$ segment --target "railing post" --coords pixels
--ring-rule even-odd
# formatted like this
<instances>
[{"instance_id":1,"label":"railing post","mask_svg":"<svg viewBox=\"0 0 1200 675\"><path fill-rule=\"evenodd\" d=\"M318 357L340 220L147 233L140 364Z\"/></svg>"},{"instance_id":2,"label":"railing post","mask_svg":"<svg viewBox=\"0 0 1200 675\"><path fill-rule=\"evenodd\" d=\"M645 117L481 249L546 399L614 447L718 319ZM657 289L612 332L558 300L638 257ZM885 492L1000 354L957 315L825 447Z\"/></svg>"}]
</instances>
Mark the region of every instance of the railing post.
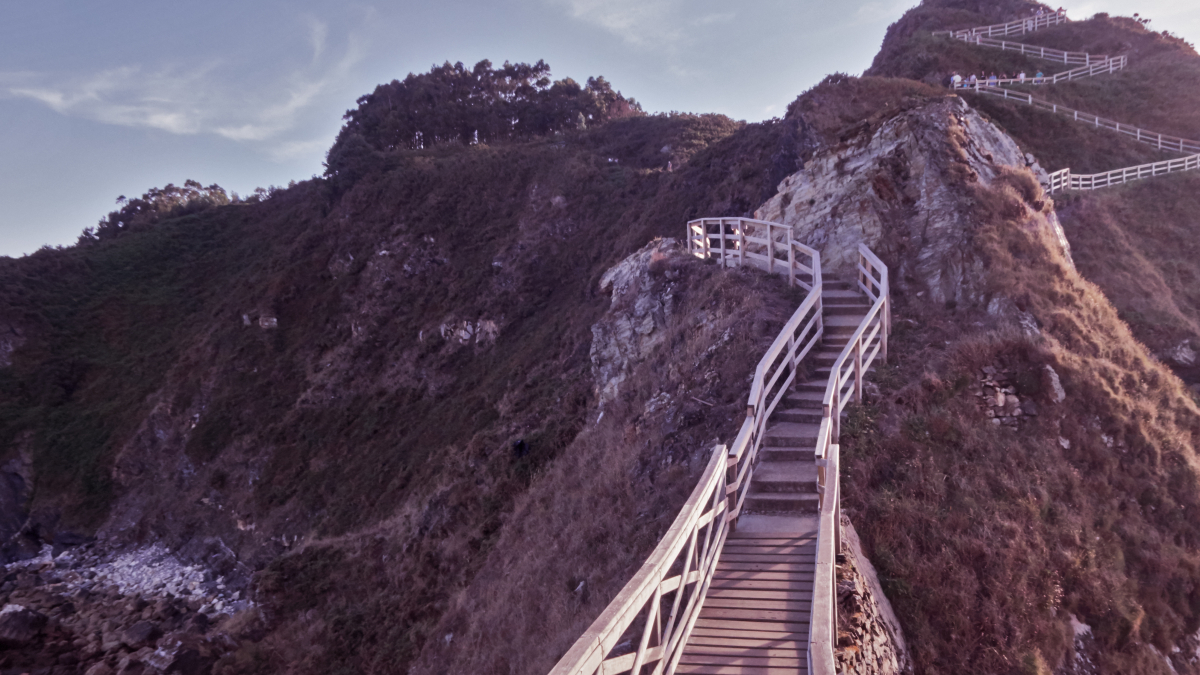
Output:
<instances>
[{"instance_id":1,"label":"railing post","mask_svg":"<svg viewBox=\"0 0 1200 675\"><path fill-rule=\"evenodd\" d=\"M746 226L744 220L739 219L738 232L739 240L738 244L739 252L739 266L745 266L745 261L746 244L745 237L745 228Z\"/></svg>"},{"instance_id":2,"label":"railing post","mask_svg":"<svg viewBox=\"0 0 1200 675\"><path fill-rule=\"evenodd\" d=\"M721 264L722 268L728 267L728 264L726 256L726 231L725 233L726 223L725 219L721 219L720 224L720 234L721 232L720 246Z\"/></svg>"},{"instance_id":3,"label":"railing post","mask_svg":"<svg viewBox=\"0 0 1200 675\"><path fill-rule=\"evenodd\" d=\"M862 400L862 386L863 382L862 363L862 350L863 344L861 338L856 343L854 349L854 397L855 403L861 404Z\"/></svg>"},{"instance_id":4,"label":"railing post","mask_svg":"<svg viewBox=\"0 0 1200 675\"><path fill-rule=\"evenodd\" d=\"M884 321L882 331L882 336L881 351L883 363L886 364L888 360L888 344L891 326L890 297L890 293L889 284L885 284L882 292L885 297L883 309Z\"/></svg>"},{"instance_id":5,"label":"railing post","mask_svg":"<svg viewBox=\"0 0 1200 675\"><path fill-rule=\"evenodd\" d=\"M768 257L768 267L767 271L770 273L774 273L775 253L773 230L773 225L767 225Z\"/></svg>"},{"instance_id":6,"label":"railing post","mask_svg":"<svg viewBox=\"0 0 1200 675\"><path fill-rule=\"evenodd\" d=\"M708 222L704 220L701 220L701 227L703 235L703 257L706 259L710 257L710 251L711 247L710 236L708 228Z\"/></svg>"},{"instance_id":7,"label":"railing post","mask_svg":"<svg viewBox=\"0 0 1200 675\"><path fill-rule=\"evenodd\" d=\"M796 269L795 250L793 244L793 233L791 228L788 228L786 232L787 237L788 257L788 262L789 288L796 286Z\"/></svg>"}]
</instances>

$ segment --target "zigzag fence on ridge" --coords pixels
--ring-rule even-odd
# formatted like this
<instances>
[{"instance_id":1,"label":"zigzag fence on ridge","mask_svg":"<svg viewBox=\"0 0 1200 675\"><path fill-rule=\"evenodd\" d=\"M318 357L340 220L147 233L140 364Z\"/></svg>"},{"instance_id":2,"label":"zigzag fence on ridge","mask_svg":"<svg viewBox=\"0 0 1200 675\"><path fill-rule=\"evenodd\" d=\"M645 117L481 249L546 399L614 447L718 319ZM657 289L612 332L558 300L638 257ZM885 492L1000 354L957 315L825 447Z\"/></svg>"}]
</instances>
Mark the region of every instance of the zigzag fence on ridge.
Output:
<instances>
[{"instance_id":1,"label":"zigzag fence on ridge","mask_svg":"<svg viewBox=\"0 0 1200 675\"><path fill-rule=\"evenodd\" d=\"M1200 153L1200 141L1181 138L1150 131L1073 109L1066 106L1035 98L1031 95L1012 91L1002 88L983 85L971 87L972 91L1027 103L1032 106L1069 117L1078 122L1101 128L1112 130L1130 137L1144 144L1152 145L1161 150L1176 151L1183 153Z\"/></svg>"},{"instance_id":2,"label":"zigzag fence on ridge","mask_svg":"<svg viewBox=\"0 0 1200 675\"><path fill-rule=\"evenodd\" d=\"M974 44L1020 51L1024 54L1057 61L1061 57L1065 64L1071 59L1088 64L1095 58L1096 63L1048 77L1028 79L1012 79L953 83L952 88L1016 100L1058 114L1070 116L1075 121L1123 133L1141 143L1151 145L1160 150L1199 153L1200 142L1150 131L1035 98L1029 94L1013 92L995 85L1014 84L1046 84L1123 69L1127 64L1127 57L1094 56L1081 52L1067 52L989 39L985 36L1012 29L1015 25L1028 20L1019 20L1010 23L964 30L936 32L935 35L946 35ZM1200 154L1195 154L1187 157L1134 166L1101 173L1076 175L1068 168L1049 174L1046 189L1050 194L1067 190L1091 190L1123 184L1132 181L1170 173L1200 169ZM1024 32L1045 26L1039 23ZM1066 22L1065 15L1057 15L1063 20L1058 23Z\"/></svg>"}]
</instances>

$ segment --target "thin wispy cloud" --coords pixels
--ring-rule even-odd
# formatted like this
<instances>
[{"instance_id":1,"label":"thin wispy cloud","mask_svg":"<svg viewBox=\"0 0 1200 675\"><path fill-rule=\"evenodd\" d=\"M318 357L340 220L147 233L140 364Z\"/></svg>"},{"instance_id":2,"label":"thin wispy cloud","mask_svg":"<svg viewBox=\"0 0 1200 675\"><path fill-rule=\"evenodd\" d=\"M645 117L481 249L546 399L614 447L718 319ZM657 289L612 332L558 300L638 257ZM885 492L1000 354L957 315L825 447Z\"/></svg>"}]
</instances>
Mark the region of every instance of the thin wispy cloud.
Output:
<instances>
[{"instance_id":1,"label":"thin wispy cloud","mask_svg":"<svg viewBox=\"0 0 1200 675\"><path fill-rule=\"evenodd\" d=\"M37 101L60 114L120 126L154 129L181 135L212 134L235 141L259 144L270 157L296 158L296 141L286 136L296 128L302 115L336 90L364 57L364 48L356 38L350 37L340 57L332 60L327 54L328 26L321 21L309 19L307 41L312 51L312 63L270 80L266 87L251 78L230 77L230 73L241 65L216 60L188 67L172 65L152 69L136 64L80 75L59 75L44 73L0 73L0 91L8 96ZM311 147L311 141L304 141L305 147Z\"/></svg>"},{"instance_id":2,"label":"thin wispy cloud","mask_svg":"<svg viewBox=\"0 0 1200 675\"><path fill-rule=\"evenodd\" d=\"M706 11L695 2L680 0L546 0L550 5L564 9L574 19L602 28L632 46L644 49L672 52L703 41L704 36L697 33L697 29L711 30L735 20L737 13L728 11ZM724 8L713 3L713 8Z\"/></svg>"}]
</instances>

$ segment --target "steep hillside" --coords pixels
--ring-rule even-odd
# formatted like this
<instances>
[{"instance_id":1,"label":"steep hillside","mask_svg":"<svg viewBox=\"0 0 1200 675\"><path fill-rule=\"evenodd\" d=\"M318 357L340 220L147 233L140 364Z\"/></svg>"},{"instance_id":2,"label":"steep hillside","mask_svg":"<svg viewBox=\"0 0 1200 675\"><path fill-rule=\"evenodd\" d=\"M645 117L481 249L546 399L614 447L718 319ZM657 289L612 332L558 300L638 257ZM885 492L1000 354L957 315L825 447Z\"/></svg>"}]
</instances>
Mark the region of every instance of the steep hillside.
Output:
<instances>
[{"instance_id":1,"label":"steep hillside","mask_svg":"<svg viewBox=\"0 0 1200 675\"><path fill-rule=\"evenodd\" d=\"M1101 288L1140 339L1191 383L1198 383L1189 351L1200 338L1200 317L1189 294L1187 280L1200 271L1187 249L1199 226L1190 205L1200 177L1186 174L1141 184L1063 197L1059 211L1081 272ZM1165 31L1157 33L1133 18L1099 16L1007 39L1074 51L1129 56L1129 67L1119 73L1024 90L1041 98L1145 128L1188 138L1200 138L1200 57L1190 45ZM1018 8L996 19L966 13L962 3L924 3L893 25L869 73L941 82L952 72L1002 72L1054 68L1042 60L1018 65L1012 53L931 36L932 30L957 29L1021 16ZM990 97L965 94L970 101L1014 137L1026 152L1031 152L1048 171L1069 167L1079 173L1099 172L1175 157L1103 129L1090 128L1049 112Z\"/></svg>"},{"instance_id":2,"label":"steep hillside","mask_svg":"<svg viewBox=\"0 0 1200 675\"><path fill-rule=\"evenodd\" d=\"M792 226L794 235L822 249L824 263L835 273L848 262L839 253L865 242L890 265L894 306L890 364L880 369L866 405L853 411L842 432L843 502L899 615L917 672L1074 673L1197 673L1193 655L1200 642L1200 531L1197 527L1200 409L1182 383L1139 344L1108 300L1071 262L1053 202L1039 187L1037 171L1016 143L959 97L926 95L896 110L894 80L834 78L801 97L790 109L798 118L844 108L881 123L845 127L838 144L818 151L757 214ZM1110 249L1099 263L1119 266L1123 254Z\"/></svg>"},{"instance_id":3,"label":"steep hillside","mask_svg":"<svg viewBox=\"0 0 1200 675\"><path fill-rule=\"evenodd\" d=\"M749 213L798 162L807 142L795 123L747 125L714 115L626 116L469 146L452 140L417 149L341 140L330 154L330 175L232 204L215 188L191 201L171 187L128 203L71 247L1 261L0 460L6 463L8 559L28 556L49 543L72 544L97 534L106 547L164 544L185 560L205 565L259 606L225 622L242 646L217 666L228 672L393 672L407 668L446 622L464 639L451 614L479 572L517 556L547 584L534 632L560 636L534 654L493 637L478 655L491 665L522 657L543 667L603 603L653 544L691 488L697 455L735 428L746 376L796 298L773 278L721 274L668 249L645 253L630 287L600 287L604 272L659 234L678 235L689 216ZM564 556L548 547L572 514L595 502L592 547ZM666 352L697 354L696 368L662 371ZM605 333L627 341L631 324L642 350L631 356L625 341L597 352ZM612 532L620 518L646 522L634 538ZM488 585L498 603L525 586ZM597 395L607 385L620 395L606 402ZM591 555L608 538L607 557ZM557 606L564 620L545 624Z\"/></svg>"}]
</instances>

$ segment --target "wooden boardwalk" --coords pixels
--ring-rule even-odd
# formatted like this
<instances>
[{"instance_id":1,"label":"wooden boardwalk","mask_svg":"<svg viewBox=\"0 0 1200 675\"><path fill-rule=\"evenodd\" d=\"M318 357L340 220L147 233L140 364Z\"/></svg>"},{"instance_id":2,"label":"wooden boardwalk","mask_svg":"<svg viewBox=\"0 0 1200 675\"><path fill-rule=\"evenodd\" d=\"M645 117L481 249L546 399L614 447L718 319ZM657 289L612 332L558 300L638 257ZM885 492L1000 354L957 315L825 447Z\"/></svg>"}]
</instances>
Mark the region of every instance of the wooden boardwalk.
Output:
<instances>
[{"instance_id":1,"label":"wooden boardwalk","mask_svg":"<svg viewBox=\"0 0 1200 675\"><path fill-rule=\"evenodd\" d=\"M822 290L825 334L814 356L815 374L807 381L796 384L781 407L772 414L759 464L752 479L744 513L722 549L717 568L697 620L675 673L702 675L778 675L808 672L808 648L817 546L817 469L815 457L824 396L833 366L870 307L865 296L846 283L826 282Z\"/></svg>"},{"instance_id":2,"label":"wooden boardwalk","mask_svg":"<svg viewBox=\"0 0 1200 675\"><path fill-rule=\"evenodd\" d=\"M735 533L727 539L702 609L675 673L710 675L766 675L807 673L807 650L816 553L816 533Z\"/></svg>"}]
</instances>

